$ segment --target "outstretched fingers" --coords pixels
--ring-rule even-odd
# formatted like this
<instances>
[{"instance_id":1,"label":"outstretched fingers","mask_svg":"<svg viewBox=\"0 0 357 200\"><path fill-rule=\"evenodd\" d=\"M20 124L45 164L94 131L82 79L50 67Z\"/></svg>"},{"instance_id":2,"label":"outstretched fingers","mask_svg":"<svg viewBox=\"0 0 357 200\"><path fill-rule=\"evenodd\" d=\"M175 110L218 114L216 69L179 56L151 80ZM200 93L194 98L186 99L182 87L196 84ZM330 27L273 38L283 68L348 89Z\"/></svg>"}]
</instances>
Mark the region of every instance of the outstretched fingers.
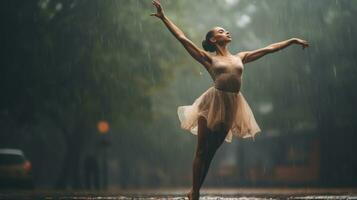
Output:
<instances>
[{"instance_id":1,"label":"outstretched fingers","mask_svg":"<svg viewBox=\"0 0 357 200\"><path fill-rule=\"evenodd\" d=\"M303 41L302 47L303 45L302 49L303 47L303 49L309 47L309 45L307 41Z\"/></svg>"},{"instance_id":2,"label":"outstretched fingers","mask_svg":"<svg viewBox=\"0 0 357 200\"><path fill-rule=\"evenodd\" d=\"M153 13L149 15L151 16L155 16L159 18L163 18L164 14L161 6L160 1L156 0L152 0L152 4L156 7L157 10L156 13Z\"/></svg>"},{"instance_id":3,"label":"outstretched fingers","mask_svg":"<svg viewBox=\"0 0 357 200\"><path fill-rule=\"evenodd\" d=\"M302 49L309 47L309 43L305 40L301 39L297 39L297 43L301 45L302 47Z\"/></svg>"},{"instance_id":4,"label":"outstretched fingers","mask_svg":"<svg viewBox=\"0 0 357 200\"><path fill-rule=\"evenodd\" d=\"M153 0L152 2L154 6L158 9L161 9L161 5L160 2L156 1L158 0Z\"/></svg>"}]
</instances>

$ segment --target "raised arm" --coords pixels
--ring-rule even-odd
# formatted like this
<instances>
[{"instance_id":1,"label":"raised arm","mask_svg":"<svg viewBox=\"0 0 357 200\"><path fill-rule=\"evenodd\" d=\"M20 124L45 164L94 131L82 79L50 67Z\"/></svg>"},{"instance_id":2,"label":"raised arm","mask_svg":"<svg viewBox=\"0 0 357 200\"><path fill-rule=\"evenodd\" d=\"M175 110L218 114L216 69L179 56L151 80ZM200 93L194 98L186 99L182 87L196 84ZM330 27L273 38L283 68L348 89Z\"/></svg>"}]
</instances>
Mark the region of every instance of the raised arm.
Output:
<instances>
[{"instance_id":1,"label":"raised arm","mask_svg":"<svg viewBox=\"0 0 357 200\"><path fill-rule=\"evenodd\" d=\"M292 44L297 44L302 45L302 47L303 49L307 47L309 47L309 45L307 42L307 41L297 38L292 38L287 40L272 44L263 48L251 51L246 51L238 53L238 54L242 60L243 63L246 63L251 62L260 58L267 54L275 52L285 48L291 45Z\"/></svg>"},{"instance_id":2,"label":"raised arm","mask_svg":"<svg viewBox=\"0 0 357 200\"><path fill-rule=\"evenodd\" d=\"M189 53L192 57L206 67L207 70L210 70L211 64L211 57L208 53L201 49L196 46L192 41L188 39L185 35L171 20L166 17L164 13L161 5L159 1L160 0L154 0L152 1L153 5L157 8L157 13L152 13L151 16L155 16L162 20L171 33L175 36Z\"/></svg>"}]
</instances>

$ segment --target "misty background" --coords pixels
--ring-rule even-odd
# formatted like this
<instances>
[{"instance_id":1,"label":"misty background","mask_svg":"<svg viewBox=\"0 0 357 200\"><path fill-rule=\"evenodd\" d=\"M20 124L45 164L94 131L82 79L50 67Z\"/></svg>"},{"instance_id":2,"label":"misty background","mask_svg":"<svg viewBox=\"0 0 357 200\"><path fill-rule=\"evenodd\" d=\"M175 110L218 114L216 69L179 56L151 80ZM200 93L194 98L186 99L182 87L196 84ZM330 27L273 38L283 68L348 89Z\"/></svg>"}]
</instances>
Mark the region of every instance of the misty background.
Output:
<instances>
[{"instance_id":1,"label":"misty background","mask_svg":"<svg viewBox=\"0 0 357 200\"><path fill-rule=\"evenodd\" d=\"M36 187L51 188L71 188L76 189L85 187L85 169L89 158L93 158L99 167L98 173L102 188L189 187L191 183L191 169L196 141L196 137L180 128L177 112L177 106L192 104L194 100L213 84L207 71L190 56L159 19L149 16L155 9L149 0L34 0L27 1L14 0L0 2L1 17L0 118L0 148L21 148L32 163ZM357 61L356 34L357 0L223 0L183 0L177 1L161 0L165 13L199 47L207 31L217 25L230 31L233 40L229 47L232 53L260 48L270 44L295 37L307 40L311 46L303 51L301 46L294 45L245 65L242 92L247 100L262 131L254 140L235 138L231 144L225 143L215 156L204 186L288 186L301 185L324 186L357 186L357 180L357 146L357 93L356 89ZM100 121L109 124L109 131L98 131Z\"/></svg>"}]
</instances>

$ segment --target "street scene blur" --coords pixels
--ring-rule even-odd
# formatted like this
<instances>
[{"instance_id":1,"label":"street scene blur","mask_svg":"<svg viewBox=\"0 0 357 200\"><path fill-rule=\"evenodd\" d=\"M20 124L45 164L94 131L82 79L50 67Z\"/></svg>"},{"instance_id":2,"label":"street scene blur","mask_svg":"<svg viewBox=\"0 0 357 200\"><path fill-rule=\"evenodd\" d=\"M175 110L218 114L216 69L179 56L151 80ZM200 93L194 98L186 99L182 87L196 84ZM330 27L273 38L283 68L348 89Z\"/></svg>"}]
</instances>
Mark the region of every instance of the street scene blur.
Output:
<instances>
[{"instance_id":1,"label":"street scene blur","mask_svg":"<svg viewBox=\"0 0 357 200\"><path fill-rule=\"evenodd\" d=\"M21 1L16 0L0 2L2 26L0 35L1 43L0 92L0 199L44 199L48 197L73 199L95 197L118 199L133 198L163 198L182 199L192 186L192 165L197 137L181 129L176 107L190 104L214 83L204 67L193 59L158 19L149 15L155 11L150 0L43 0ZM305 38L311 46L303 51L301 46L294 45L244 65L242 90L262 131L253 138L233 138L232 143L224 143L215 155L203 186L202 199L230 198L235 199L277 199L281 198L302 199L312 198L357 199L357 90L357 24L357 1L351 0L182 0L177 1L161 0L166 14L199 48L208 30L216 26L224 27L233 36L229 48L232 53L254 50L291 38ZM73 191L82 191L76 196Z\"/></svg>"}]
</instances>

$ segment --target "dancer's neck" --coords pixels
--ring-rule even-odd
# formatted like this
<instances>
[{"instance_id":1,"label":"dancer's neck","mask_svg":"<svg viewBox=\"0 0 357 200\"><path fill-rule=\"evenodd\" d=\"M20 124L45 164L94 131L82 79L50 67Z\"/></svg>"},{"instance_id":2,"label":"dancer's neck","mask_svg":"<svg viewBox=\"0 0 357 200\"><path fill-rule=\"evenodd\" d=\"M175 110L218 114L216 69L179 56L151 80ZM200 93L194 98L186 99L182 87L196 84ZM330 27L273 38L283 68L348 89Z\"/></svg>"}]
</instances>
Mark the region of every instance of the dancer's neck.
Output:
<instances>
[{"instance_id":1,"label":"dancer's neck","mask_svg":"<svg viewBox=\"0 0 357 200\"><path fill-rule=\"evenodd\" d=\"M218 45L216 45L216 55L219 56L227 56L232 55L229 51L226 45L223 46L222 44L222 46Z\"/></svg>"}]
</instances>

